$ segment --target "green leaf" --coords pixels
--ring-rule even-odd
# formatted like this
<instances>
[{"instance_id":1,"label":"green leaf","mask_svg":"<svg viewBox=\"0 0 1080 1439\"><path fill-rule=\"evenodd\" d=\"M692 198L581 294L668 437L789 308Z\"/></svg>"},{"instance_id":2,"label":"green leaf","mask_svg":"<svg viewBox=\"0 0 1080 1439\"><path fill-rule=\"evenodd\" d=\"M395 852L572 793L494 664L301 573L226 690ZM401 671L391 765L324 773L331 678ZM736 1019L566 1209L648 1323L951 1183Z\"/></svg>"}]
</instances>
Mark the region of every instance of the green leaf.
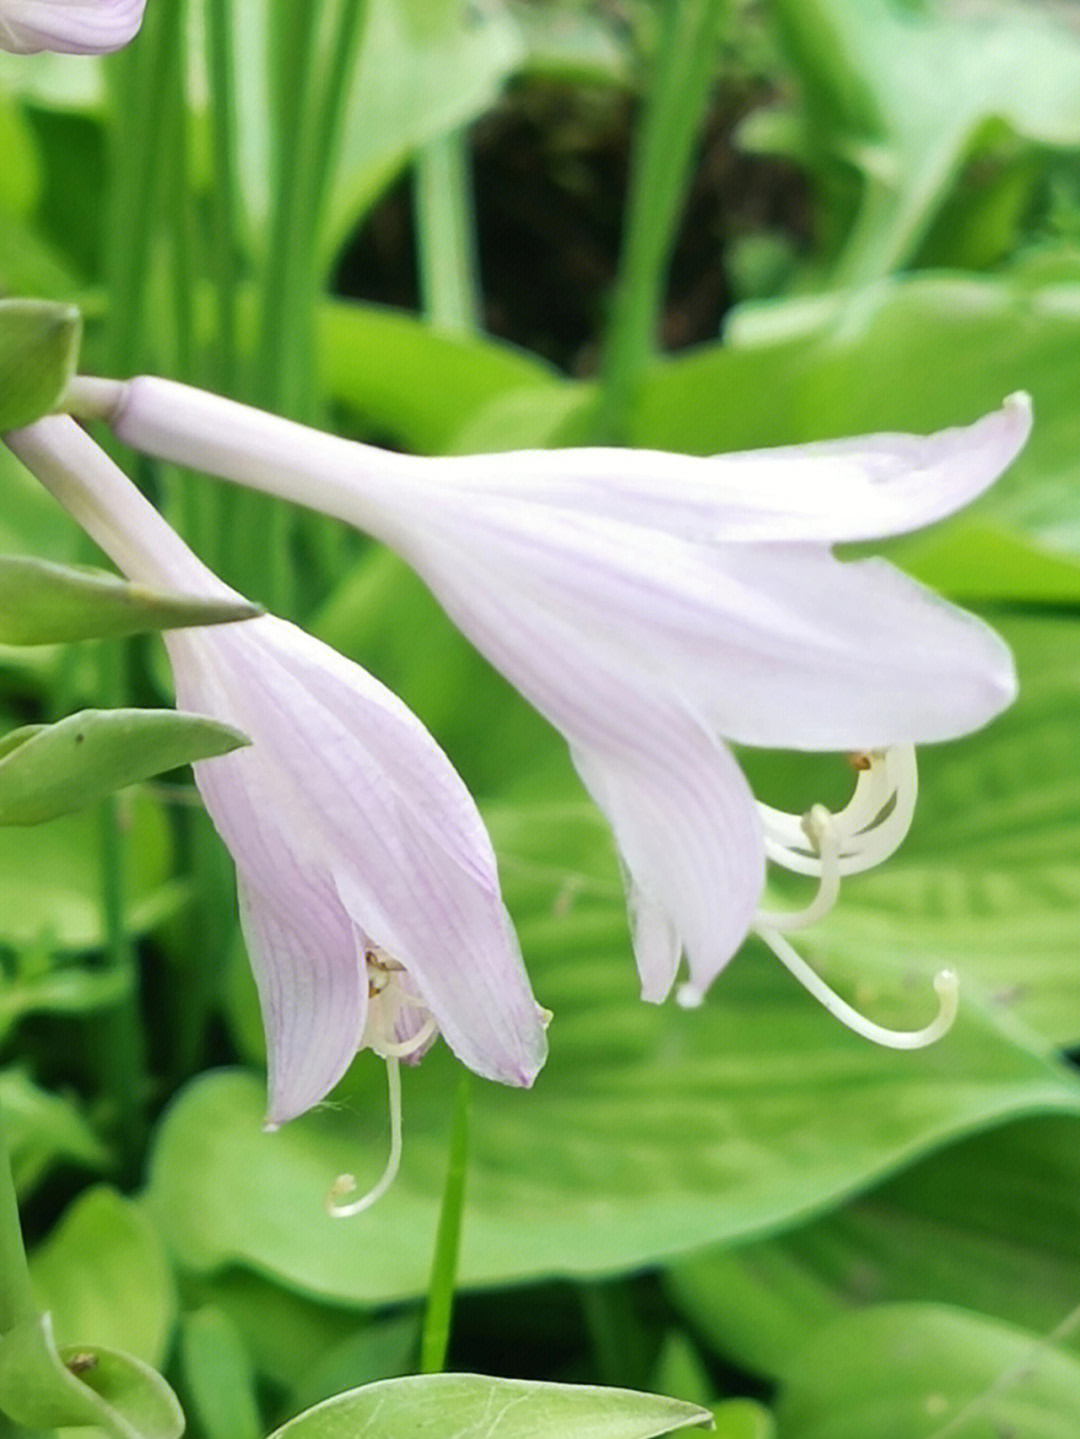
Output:
<instances>
[{"instance_id":1,"label":"green leaf","mask_svg":"<svg viewBox=\"0 0 1080 1439\"><path fill-rule=\"evenodd\" d=\"M1080 1362L1033 1334L997 1323L979 1315L927 1305L897 1305L844 1316L826 1327L786 1368L777 1414L779 1439L930 1439L939 1431L957 1439L990 1439L1014 1435L1023 1439L1073 1439L1080 1424Z\"/></svg>"},{"instance_id":2,"label":"green leaf","mask_svg":"<svg viewBox=\"0 0 1080 1439\"><path fill-rule=\"evenodd\" d=\"M725 1401L713 1406L714 1428L716 1439L776 1439L776 1430L772 1413L757 1402L749 1399L740 1398Z\"/></svg>"},{"instance_id":3,"label":"green leaf","mask_svg":"<svg viewBox=\"0 0 1080 1439\"><path fill-rule=\"evenodd\" d=\"M77 359L81 332L81 317L73 307L42 301L0 299L0 432L28 425L54 409L74 372Z\"/></svg>"},{"instance_id":4,"label":"green leaf","mask_svg":"<svg viewBox=\"0 0 1080 1439\"><path fill-rule=\"evenodd\" d=\"M263 1432L255 1390L255 1378L250 1358L235 1324L222 1310L207 1306L185 1317L181 1329L180 1351L191 1415L206 1439L261 1439Z\"/></svg>"},{"instance_id":5,"label":"green leaf","mask_svg":"<svg viewBox=\"0 0 1080 1439\"><path fill-rule=\"evenodd\" d=\"M372 428L419 453L440 453L468 417L495 397L527 390L555 381L552 370L544 362L505 343L480 336L452 336L435 331L420 318L381 307L331 299L320 306L318 335L321 378L331 396ZM376 355L379 363L366 362Z\"/></svg>"},{"instance_id":6,"label":"green leaf","mask_svg":"<svg viewBox=\"0 0 1080 1439\"><path fill-rule=\"evenodd\" d=\"M27 556L0 555L0 644L36 645L99 638L115 638L176 627L211 625L250 619L262 613L261 607L242 600L223 601L151 591L103 571L59 565Z\"/></svg>"},{"instance_id":7,"label":"green leaf","mask_svg":"<svg viewBox=\"0 0 1080 1439\"><path fill-rule=\"evenodd\" d=\"M872 1304L920 1300L972 1309L1038 1333L1050 1332L1080 1294L1080 1127L1073 1117L1050 1117L1011 1125L959 1142L840 1209L790 1233L733 1250L699 1254L673 1267L667 1275L668 1290L702 1337L730 1363L773 1378L833 1317Z\"/></svg>"},{"instance_id":8,"label":"green leaf","mask_svg":"<svg viewBox=\"0 0 1080 1439\"><path fill-rule=\"evenodd\" d=\"M431 140L466 125L493 106L508 78L521 66L527 55L526 44L511 12L505 7L465 10L454 0L368 0L361 48L341 131L341 152L322 241L323 255L332 257L362 215L416 151Z\"/></svg>"},{"instance_id":9,"label":"green leaf","mask_svg":"<svg viewBox=\"0 0 1080 1439\"><path fill-rule=\"evenodd\" d=\"M640 1439L645 1439L712 1422L709 1412L683 1402L631 1391L562 1385L467 1375L441 1374L388 1380L334 1398L283 1425L270 1439L352 1439L361 1432L368 1439L400 1439L406 1432L413 1439L463 1439L481 1433L488 1439Z\"/></svg>"},{"instance_id":10,"label":"green leaf","mask_svg":"<svg viewBox=\"0 0 1080 1439\"><path fill-rule=\"evenodd\" d=\"M27 1195L58 1162L74 1163L95 1169L103 1169L109 1160L108 1151L74 1105L59 1095L38 1087L21 1068L12 1067L0 1071L0 1110L3 1114L16 1190L22 1196Z\"/></svg>"},{"instance_id":11,"label":"green leaf","mask_svg":"<svg viewBox=\"0 0 1080 1439\"><path fill-rule=\"evenodd\" d=\"M704 454L891 430L925 432L974 420L1020 388L1034 396L1035 424L1030 440L1010 469L978 504L916 539L878 547L918 577L923 545L929 544L928 578L970 598L1080 601L1080 511L1075 498L1075 456L1080 448L1080 413L1075 402L1076 355L1080 346L1080 283L1039 286L1001 280L933 277L890 281L868 289L842 315L832 302L749 307L735 316L726 346L711 346L657 365L647 379L631 426L634 445ZM997 569L1002 535L1011 552L1004 574ZM1020 543L1027 549L1027 571L1024 575ZM955 565L959 582L948 579ZM985 549L986 525L993 530Z\"/></svg>"},{"instance_id":12,"label":"green leaf","mask_svg":"<svg viewBox=\"0 0 1080 1439\"><path fill-rule=\"evenodd\" d=\"M99 820L94 812L82 811L27 830L0 826L0 941L13 947L75 952L99 948L104 942ZM124 927L129 934L139 935L174 912L185 897L184 885L170 878L171 846L164 811L145 794L121 796L121 822L123 830L123 891L127 899Z\"/></svg>"},{"instance_id":13,"label":"green leaf","mask_svg":"<svg viewBox=\"0 0 1080 1439\"><path fill-rule=\"evenodd\" d=\"M776 0L781 32L806 84L805 134L818 163L842 171L855 163L865 176L860 208L836 276L837 283L866 283L910 261L953 185L962 162L981 149L1003 122L1035 146L1073 146L1080 142L1080 46L1074 30L1024 6L1001 6L977 16L955 16L941 9L887 0Z\"/></svg>"},{"instance_id":14,"label":"green leaf","mask_svg":"<svg viewBox=\"0 0 1080 1439\"><path fill-rule=\"evenodd\" d=\"M104 1184L86 1191L69 1207L54 1230L29 1256L31 1282L42 1309L50 1312L55 1333L60 1343L75 1345L92 1338L110 1350L123 1351L156 1368L165 1360L176 1319L176 1295L172 1272L158 1236L142 1208Z\"/></svg>"},{"instance_id":15,"label":"green leaf","mask_svg":"<svg viewBox=\"0 0 1080 1439\"><path fill-rule=\"evenodd\" d=\"M250 743L238 730L204 717L172 711L87 710L47 727L35 726L9 734L0 743L0 825L33 825L72 812L118 789L185 764L224 754Z\"/></svg>"},{"instance_id":16,"label":"green leaf","mask_svg":"<svg viewBox=\"0 0 1080 1439\"><path fill-rule=\"evenodd\" d=\"M531 805L489 811L507 896L538 997L554 1011L549 1063L530 1094L487 1084L475 1086L468 1204L459 1274L466 1288L555 1275L610 1274L662 1261L703 1245L768 1233L818 1211L957 1137L1019 1114L1080 1110L1080 1086L1072 1073L1049 1062L964 990L961 1018L944 1043L913 1056L882 1051L853 1036L817 1007L761 949L747 946L696 1012L642 1005L627 942L621 886L602 822L585 806ZM344 1168L376 1174L385 1140L384 1076L371 1055L361 1055L335 1109L320 1109L270 1135L262 1134L263 1085L250 1075L222 1073L199 1080L182 1094L159 1129L147 1196L163 1233L183 1266L204 1271L240 1263L311 1294L354 1304L377 1304L424 1293L445 1168L453 1062L440 1046L404 1077L405 1144L402 1171L389 1201L364 1216L362 1245L348 1224L327 1221L321 1199ZM879 967L870 953L864 962L874 985L874 1018L904 1026L923 1022L932 1002L928 981Z\"/></svg>"},{"instance_id":17,"label":"green leaf","mask_svg":"<svg viewBox=\"0 0 1080 1439\"><path fill-rule=\"evenodd\" d=\"M173 1393L162 1377L140 1360L96 1346L57 1350L47 1313L17 1326L0 1339L0 1413L29 1428L90 1427L102 1430L113 1439L180 1439L185 1426L183 1415Z\"/></svg>"}]
</instances>

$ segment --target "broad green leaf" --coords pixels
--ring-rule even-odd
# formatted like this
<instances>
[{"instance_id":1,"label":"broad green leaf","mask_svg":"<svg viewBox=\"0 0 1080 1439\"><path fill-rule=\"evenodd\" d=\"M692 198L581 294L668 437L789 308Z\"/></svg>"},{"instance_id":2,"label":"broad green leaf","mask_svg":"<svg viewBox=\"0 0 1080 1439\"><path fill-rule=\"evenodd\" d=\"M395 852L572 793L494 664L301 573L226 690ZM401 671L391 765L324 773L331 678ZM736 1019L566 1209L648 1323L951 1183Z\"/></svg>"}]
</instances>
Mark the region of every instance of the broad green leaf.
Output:
<instances>
[{"instance_id":1,"label":"broad green leaf","mask_svg":"<svg viewBox=\"0 0 1080 1439\"><path fill-rule=\"evenodd\" d=\"M58 1094L39 1088L21 1068L11 1067L0 1071L0 1102L16 1189L21 1196L28 1195L57 1163L77 1164L100 1171L109 1161L109 1152L73 1104Z\"/></svg>"},{"instance_id":2,"label":"broad green leaf","mask_svg":"<svg viewBox=\"0 0 1080 1439\"><path fill-rule=\"evenodd\" d=\"M413 1439L468 1439L482 1432L486 1439L595 1439L648 1439L692 1427L710 1424L711 1415L697 1406L633 1391L553 1384L468 1375L442 1374L387 1380L334 1398L283 1425L270 1439L352 1439L361 1432L368 1439L400 1439L405 1432Z\"/></svg>"},{"instance_id":3,"label":"broad green leaf","mask_svg":"<svg viewBox=\"0 0 1080 1439\"><path fill-rule=\"evenodd\" d=\"M116 790L183 765L229 752L250 743L239 731L206 717L167 710L86 710L47 727L35 726L6 735L0 743L0 825L34 825L70 813Z\"/></svg>"},{"instance_id":4,"label":"broad green leaf","mask_svg":"<svg viewBox=\"0 0 1080 1439\"><path fill-rule=\"evenodd\" d=\"M498 396L513 395L555 381L550 368L541 360L507 344L480 336L452 336L438 333L418 317L385 308L329 298L320 306L318 338L321 378L332 398L378 432L419 453L441 453L468 417Z\"/></svg>"},{"instance_id":5,"label":"broad green leaf","mask_svg":"<svg viewBox=\"0 0 1080 1439\"><path fill-rule=\"evenodd\" d=\"M0 826L0 942L18 948L41 948L70 952L98 948L103 942L100 820L94 812L82 811L27 830ZM185 897L183 886L170 878L171 848L164 810L145 795L121 796L121 812L124 891L127 902L125 926L129 934L140 934L172 913Z\"/></svg>"},{"instance_id":6,"label":"broad green leaf","mask_svg":"<svg viewBox=\"0 0 1080 1439\"><path fill-rule=\"evenodd\" d=\"M979 1315L935 1305L894 1305L842 1317L826 1327L786 1366L777 1411L778 1439L931 1439L938 1433L951 1439L1073 1439L1080 1424L1080 1363L1038 1335L998 1323Z\"/></svg>"},{"instance_id":7,"label":"broad green leaf","mask_svg":"<svg viewBox=\"0 0 1080 1439\"><path fill-rule=\"evenodd\" d=\"M1048 1333L1072 1307L1080 1290L1080 1127L1074 1118L1052 1117L1011 1124L961 1142L909 1169L863 1197L790 1233L733 1250L699 1254L671 1268L666 1279L671 1295L716 1352L747 1370L775 1377L825 1323L847 1310L888 1302L922 1300L972 1309L1038 1333Z\"/></svg>"},{"instance_id":8,"label":"broad green leaf","mask_svg":"<svg viewBox=\"0 0 1080 1439\"><path fill-rule=\"evenodd\" d=\"M54 409L75 370L81 331L81 317L74 308L45 301L0 299L0 432L28 425Z\"/></svg>"},{"instance_id":9,"label":"broad green leaf","mask_svg":"<svg viewBox=\"0 0 1080 1439\"><path fill-rule=\"evenodd\" d=\"M1080 284L1036 286L999 280L936 277L897 280L867 289L842 317L831 303L806 308L796 303L760 308L733 323L725 346L711 346L657 365L644 385L630 437L635 445L704 454L882 431L923 432L968 422L998 406L1007 394L1022 388L1034 396L1035 422L1030 441L1009 470L976 506L931 531L930 579L941 579L955 562L961 577L960 592L972 598L1080 599L1080 565L1071 587L1061 563L1080 557L1080 508L1076 501L1075 455L1080 451L1080 416L1075 399L1080 333ZM1028 546L1028 576L1023 576L1019 551L1013 543L1008 571L998 579L999 541L981 549L985 529L968 529L969 518ZM922 537L886 547L894 559L917 574ZM1057 552L1044 583L1042 565Z\"/></svg>"},{"instance_id":10,"label":"broad green leaf","mask_svg":"<svg viewBox=\"0 0 1080 1439\"><path fill-rule=\"evenodd\" d=\"M221 1310L208 1306L184 1318L181 1328L180 1352L191 1417L206 1439L261 1439L263 1432L255 1390L255 1377L250 1358L235 1324Z\"/></svg>"},{"instance_id":11,"label":"broad green leaf","mask_svg":"<svg viewBox=\"0 0 1080 1439\"><path fill-rule=\"evenodd\" d=\"M776 0L775 14L806 87L805 131L811 151L825 149L833 165L860 167L865 183L860 208L837 273L838 283L864 283L910 261L969 153L1003 120L1016 134L1040 146L1075 146L1080 140L1080 41L1073 30L1024 5L1003 5L976 16L949 15L942 7L914 5L898 0Z\"/></svg>"},{"instance_id":12,"label":"broad green leaf","mask_svg":"<svg viewBox=\"0 0 1080 1439\"><path fill-rule=\"evenodd\" d=\"M99 638L115 638L162 629L235 622L260 615L260 608L242 600L232 602L151 591L103 571L65 566L23 555L0 555L0 643L31 645Z\"/></svg>"},{"instance_id":13,"label":"broad green leaf","mask_svg":"<svg viewBox=\"0 0 1080 1439\"><path fill-rule=\"evenodd\" d=\"M14 1328L0 1339L0 1413L29 1428L88 1427L104 1432L112 1439L180 1439L186 1425L178 1402L163 1378L140 1360L96 1346L58 1349L52 1335L49 1315L43 1314Z\"/></svg>"},{"instance_id":14,"label":"broad green leaf","mask_svg":"<svg viewBox=\"0 0 1080 1439\"><path fill-rule=\"evenodd\" d=\"M58 1342L72 1346L91 1341L113 1350L123 1351L152 1366L160 1366L166 1357L176 1318L176 1296L172 1272L158 1236L142 1209L104 1184L86 1191L70 1206L48 1238L30 1254L31 1282L42 1309L50 1313Z\"/></svg>"},{"instance_id":15,"label":"broad green leaf","mask_svg":"<svg viewBox=\"0 0 1080 1439\"><path fill-rule=\"evenodd\" d=\"M882 1051L853 1036L817 1007L763 951L748 945L696 1012L641 1005L627 943L621 889L603 825L587 807L524 805L489 812L507 894L538 998L555 1012L549 1063L530 1094L485 1084L475 1087L467 1213L461 1259L461 1283L476 1286L554 1275L610 1274L664 1260L706 1244L765 1234L821 1210L952 1139L1020 1114L1080 1110L1080 1086L1072 1074L1041 1057L965 994L961 1018L944 1043L914 1055ZM376 1175L385 1142L385 1078L372 1055L361 1056L334 1109L320 1109L270 1135L261 1133L265 1087L252 1075L221 1072L190 1085L163 1121L152 1162L149 1201L163 1233L184 1267L205 1271L236 1263L342 1303L374 1304L424 1293L444 1174L454 1063L441 1045L404 1077L405 1141L402 1172L388 1201L364 1216L362 1243L348 1224L331 1224L321 1209L325 1191L342 1168ZM892 972L864 956L875 985L873 1017L899 1026L922 1023L932 1002L927 972Z\"/></svg>"},{"instance_id":16,"label":"broad green leaf","mask_svg":"<svg viewBox=\"0 0 1080 1439\"><path fill-rule=\"evenodd\" d=\"M762 1405L751 1399L738 1398L718 1403L712 1407L714 1422L713 1432L717 1439L776 1439L775 1423L771 1412Z\"/></svg>"},{"instance_id":17,"label":"broad green leaf","mask_svg":"<svg viewBox=\"0 0 1080 1439\"><path fill-rule=\"evenodd\" d=\"M508 77L521 66L527 55L526 44L510 10L504 7L467 10L453 0L368 0L361 45L341 133L341 151L322 242L324 256L331 258L361 216L416 151L427 142L471 122L494 105Z\"/></svg>"},{"instance_id":18,"label":"broad green leaf","mask_svg":"<svg viewBox=\"0 0 1080 1439\"><path fill-rule=\"evenodd\" d=\"M321 1354L309 1368L292 1396L290 1409L299 1412L345 1391L380 1380L410 1374L415 1367L420 1341L420 1314L413 1311L372 1318L358 1326L354 1315L352 1321L352 1332L333 1347Z\"/></svg>"},{"instance_id":19,"label":"broad green leaf","mask_svg":"<svg viewBox=\"0 0 1080 1439\"><path fill-rule=\"evenodd\" d=\"M370 1325L359 1319L355 1310L319 1303L247 1270L234 1268L211 1275L185 1276L185 1294L191 1303L224 1316L237 1332L260 1378L268 1381L276 1390L295 1396L294 1410L328 1397L334 1390L324 1390L305 1401L309 1384L321 1385L327 1369L335 1367L335 1356L344 1356L362 1324L361 1335L366 1334ZM366 1374L352 1381L353 1385L388 1374L386 1369L380 1375ZM336 1388L352 1387L347 1380Z\"/></svg>"}]
</instances>

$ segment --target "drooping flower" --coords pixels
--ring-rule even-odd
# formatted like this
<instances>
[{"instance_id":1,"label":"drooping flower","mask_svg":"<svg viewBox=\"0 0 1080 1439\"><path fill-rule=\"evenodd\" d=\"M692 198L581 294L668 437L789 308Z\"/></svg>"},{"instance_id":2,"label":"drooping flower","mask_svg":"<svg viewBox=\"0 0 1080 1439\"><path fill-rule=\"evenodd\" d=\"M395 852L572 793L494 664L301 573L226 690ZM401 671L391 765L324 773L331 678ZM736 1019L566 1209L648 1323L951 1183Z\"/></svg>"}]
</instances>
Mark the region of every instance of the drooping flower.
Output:
<instances>
[{"instance_id":1,"label":"drooping flower","mask_svg":"<svg viewBox=\"0 0 1080 1439\"><path fill-rule=\"evenodd\" d=\"M487 1077L516 1085L530 1085L545 1059L544 1015L532 995L500 891L491 843L468 791L435 741L406 706L365 671L289 623L267 616L230 626L170 631L163 636L173 666L178 706L227 721L250 736L251 748L193 766L206 807L236 862L241 918L260 997L268 1044L269 1126L274 1127L311 1107L329 1092L360 1048L368 1047L388 1060L393 1096L398 1058L418 1058L439 1031L462 1062ZM52 417L6 437L8 444L121 569L134 580L206 596L233 595L196 557L97 445L68 417Z\"/></svg>"},{"instance_id":2,"label":"drooping flower","mask_svg":"<svg viewBox=\"0 0 1080 1439\"><path fill-rule=\"evenodd\" d=\"M819 918L834 898L841 876L884 859L906 834L915 795L914 743L950 739L982 726L1013 699L1016 682L1009 650L989 628L877 560L838 561L832 543L877 538L921 527L965 505L993 481L1021 449L1030 428L1030 402L1020 395L973 425L925 437L894 434L705 458L640 451L585 449L426 459L392 454L320 433L169 382L143 377L127 384L77 379L69 397L81 413L107 418L127 444L335 515L384 540L414 567L465 634L566 736L582 780L610 821L626 871L634 946L645 998L659 1002L670 992L683 954L690 974L681 998L695 1003L754 927L791 969L801 964L784 935ZM850 805L835 817L820 809L800 819L758 805L725 740L751 746L854 753L863 771ZM786 917L759 911L767 860L818 877L820 892L808 909ZM955 1007L952 980L942 982L944 1019L897 1041L905 1045L934 1037Z\"/></svg>"},{"instance_id":3,"label":"drooping flower","mask_svg":"<svg viewBox=\"0 0 1080 1439\"><path fill-rule=\"evenodd\" d=\"M141 26L146 0L0 0L0 49L26 54L47 50L56 52L89 54L110 52L123 47L135 36Z\"/></svg>"}]
</instances>

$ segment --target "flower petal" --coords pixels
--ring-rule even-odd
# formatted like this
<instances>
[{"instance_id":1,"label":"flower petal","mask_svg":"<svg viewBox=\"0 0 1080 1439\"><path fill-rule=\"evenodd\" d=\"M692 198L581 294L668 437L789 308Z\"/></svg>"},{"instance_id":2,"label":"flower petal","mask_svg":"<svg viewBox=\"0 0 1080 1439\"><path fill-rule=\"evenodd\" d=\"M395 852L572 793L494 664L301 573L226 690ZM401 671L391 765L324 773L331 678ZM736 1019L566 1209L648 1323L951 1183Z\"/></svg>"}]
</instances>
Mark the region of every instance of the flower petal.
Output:
<instances>
[{"instance_id":1,"label":"flower petal","mask_svg":"<svg viewBox=\"0 0 1080 1439\"><path fill-rule=\"evenodd\" d=\"M320 926L311 924L308 911L286 910L258 890L238 870L238 892L241 923L260 1000L268 1052L268 1093L267 1128L274 1128L314 1106L333 1088L355 1058L367 1010L367 978L361 975L362 957L345 923L330 944ZM352 946L351 962L341 962Z\"/></svg>"},{"instance_id":2,"label":"flower petal","mask_svg":"<svg viewBox=\"0 0 1080 1439\"><path fill-rule=\"evenodd\" d=\"M31 53L48 50L64 53L104 53L118 49L127 44L138 31L142 21L146 0L0 0L0 48L20 53Z\"/></svg>"},{"instance_id":3,"label":"flower petal","mask_svg":"<svg viewBox=\"0 0 1080 1439\"><path fill-rule=\"evenodd\" d=\"M199 661L174 657L179 699L217 711L222 704L252 739L248 766L196 766L196 775L209 808L237 862L267 890L322 881L330 896L368 938L404 966L454 1052L480 1074L514 1084L531 1084L545 1057L544 1015L536 1003L502 902L491 844L468 791L427 731L405 706L366 672L286 623L265 616L233 634L214 633L212 646L188 633L167 643L201 651L204 672L208 650L220 692L214 695L205 677L195 692L189 689Z\"/></svg>"},{"instance_id":4,"label":"flower petal","mask_svg":"<svg viewBox=\"0 0 1080 1439\"><path fill-rule=\"evenodd\" d=\"M656 677L653 646L646 642L635 653L597 637L595 630L581 631L522 596L509 608L460 568L440 575L436 592L452 617L488 657L568 739L581 778L608 819L631 883L629 900L635 948L645 998L659 1002L670 991L681 950L685 950L693 983L703 990L738 949L749 927L765 878L762 827L748 784L731 754L690 708Z\"/></svg>"},{"instance_id":5,"label":"flower petal","mask_svg":"<svg viewBox=\"0 0 1080 1439\"><path fill-rule=\"evenodd\" d=\"M1007 468L1027 440L1032 420L1030 398L1017 393L998 410L968 426L948 429L928 436L887 434L702 457L655 452L601 449L536 451L425 460L429 480L438 493L457 492L475 498L495 496L633 525L703 543L800 540L836 542L878 538L921 528L969 504Z\"/></svg>"}]
</instances>

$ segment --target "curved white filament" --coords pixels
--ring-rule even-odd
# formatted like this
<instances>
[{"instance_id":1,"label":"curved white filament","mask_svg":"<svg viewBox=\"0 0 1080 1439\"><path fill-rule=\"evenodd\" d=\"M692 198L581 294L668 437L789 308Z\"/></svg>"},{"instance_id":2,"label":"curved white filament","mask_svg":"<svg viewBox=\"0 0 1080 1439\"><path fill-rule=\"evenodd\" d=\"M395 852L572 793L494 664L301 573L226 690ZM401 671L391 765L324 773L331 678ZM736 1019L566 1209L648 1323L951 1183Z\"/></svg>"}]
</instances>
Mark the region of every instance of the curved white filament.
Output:
<instances>
[{"instance_id":1,"label":"curved white filament","mask_svg":"<svg viewBox=\"0 0 1080 1439\"><path fill-rule=\"evenodd\" d=\"M384 1172L374 1186L357 1199L344 1203L339 1202L343 1196L352 1193L357 1186L352 1174L341 1174L333 1183L326 1199L327 1213L334 1218L352 1217L372 1207L391 1187L399 1171L402 1149L401 1094L399 1062L396 1057L386 1057L389 1100L390 1134L390 1149Z\"/></svg>"},{"instance_id":2,"label":"curved white filament","mask_svg":"<svg viewBox=\"0 0 1080 1439\"><path fill-rule=\"evenodd\" d=\"M789 912L758 910L754 925L780 931L794 931L808 927L826 916L835 904L840 890L841 873L839 859L841 837L837 818L822 805L815 805L804 818L803 825L808 840L814 845L819 861L819 885L813 899L803 908Z\"/></svg>"},{"instance_id":3,"label":"curved white filament","mask_svg":"<svg viewBox=\"0 0 1080 1439\"><path fill-rule=\"evenodd\" d=\"M939 1011L930 1023L918 1030L894 1030L871 1021L833 991L777 930L760 927L755 930L781 962L808 992L845 1026L861 1036L884 1047L901 1050L912 1050L929 1046L944 1036L952 1026L958 1012L959 986L956 974L950 970L942 970L934 977L933 986L939 1000Z\"/></svg>"},{"instance_id":4,"label":"curved white filament","mask_svg":"<svg viewBox=\"0 0 1080 1439\"><path fill-rule=\"evenodd\" d=\"M884 861L899 847L911 826L917 795L917 771L914 746L900 745L866 755L866 767L860 770L856 787L847 805L833 816L840 838L838 861L840 876L861 872ZM817 848L806 829L805 818L758 803L765 831L765 851L769 860L797 873L821 877L822 864Z\"/></svg>"}]
</instances>

